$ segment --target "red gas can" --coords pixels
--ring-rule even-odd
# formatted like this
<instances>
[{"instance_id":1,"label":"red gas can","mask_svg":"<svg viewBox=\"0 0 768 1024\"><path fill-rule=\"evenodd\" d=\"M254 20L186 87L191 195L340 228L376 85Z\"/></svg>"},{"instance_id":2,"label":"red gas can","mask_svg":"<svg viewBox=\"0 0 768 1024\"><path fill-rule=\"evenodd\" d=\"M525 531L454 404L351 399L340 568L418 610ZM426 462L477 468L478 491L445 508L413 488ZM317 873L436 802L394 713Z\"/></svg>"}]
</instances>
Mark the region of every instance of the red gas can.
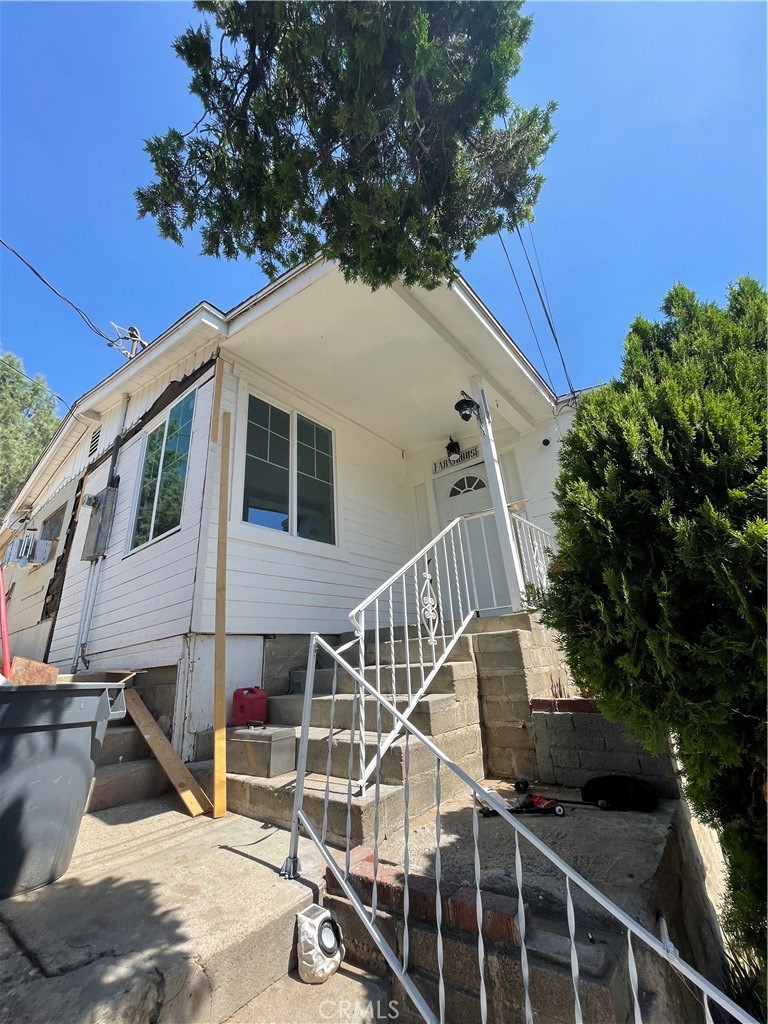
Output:
<instances>
[{"instance_id":1,"label":"red gas can","mask_svg":"<svg viewBox=\"0 0 768 1024\"><path fill-rule=\"evenodd\" d=\"M232 726L243 726L253 722L266 723L268 719L267 694L264 689L257 687L235 689L233 697L231 722Z\"/></svg>"}]
</instances>

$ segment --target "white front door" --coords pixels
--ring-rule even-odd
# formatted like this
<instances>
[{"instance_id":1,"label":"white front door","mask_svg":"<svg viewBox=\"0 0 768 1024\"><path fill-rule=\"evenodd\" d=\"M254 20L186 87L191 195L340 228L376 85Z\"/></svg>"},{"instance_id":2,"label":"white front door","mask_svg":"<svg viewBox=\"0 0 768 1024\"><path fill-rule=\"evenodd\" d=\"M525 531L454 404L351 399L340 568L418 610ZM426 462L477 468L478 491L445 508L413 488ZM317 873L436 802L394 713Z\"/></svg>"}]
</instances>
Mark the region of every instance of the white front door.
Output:
<instances>
[{"instance_id":1,"label":"white front door","mask_svg":"<svg viewBox=\"0 0 768 1024\"><path fill-rule=\"evenodd\" d=\"M486 611L508 607L510 603L509 591L506 581L498 536L493 514L470 519L461 526L468 572L474 577L478 610ZM441 528L458 517L491 509L491 498L484 464L480 463L439 477L435 481L436 499ZM470 594L472 601L476 595Z\"/></svg>"}]
</instances>

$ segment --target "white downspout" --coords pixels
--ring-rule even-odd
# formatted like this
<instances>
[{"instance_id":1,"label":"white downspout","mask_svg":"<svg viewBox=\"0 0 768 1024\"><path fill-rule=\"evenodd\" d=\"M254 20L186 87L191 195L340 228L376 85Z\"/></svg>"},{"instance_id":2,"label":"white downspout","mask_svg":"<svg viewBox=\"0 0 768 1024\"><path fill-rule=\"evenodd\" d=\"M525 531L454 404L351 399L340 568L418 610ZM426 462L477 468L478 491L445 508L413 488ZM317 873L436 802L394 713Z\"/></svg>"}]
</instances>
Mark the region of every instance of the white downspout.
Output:
<instances>
[{"instance_id":1,"label":"white downspout","mask_svg":"<svg viewBox=\"0 0 768 1024\"><path fill-rule=\"evenodd\" d=\"M95 609L96 597L104 556L95 561L90 563L88 578L71 668L71 673L76 673L87 644L93 613ZM113 452L109 470L108 485L112 484L119 451L119 440L125 428L130 395L124 392L121 398L121 405L120 418L117 431L113 440Z\"/></svg>"},{"instance_id":2,"label":"white downspout","mask_svg":"<svg viewBox=\"0 0 768 1024\"><path fill-rule=\"evenodd\" d=\"M488 481L505 574L509 590L511 607L513 611L521 610L523 604L524 580L521 563L508 512L508 505L494 437L490 411L482 378L477 375L471 378L470 384L472 397L479 407L480 439L487 473Z\"/></svg>"}]
</instances>

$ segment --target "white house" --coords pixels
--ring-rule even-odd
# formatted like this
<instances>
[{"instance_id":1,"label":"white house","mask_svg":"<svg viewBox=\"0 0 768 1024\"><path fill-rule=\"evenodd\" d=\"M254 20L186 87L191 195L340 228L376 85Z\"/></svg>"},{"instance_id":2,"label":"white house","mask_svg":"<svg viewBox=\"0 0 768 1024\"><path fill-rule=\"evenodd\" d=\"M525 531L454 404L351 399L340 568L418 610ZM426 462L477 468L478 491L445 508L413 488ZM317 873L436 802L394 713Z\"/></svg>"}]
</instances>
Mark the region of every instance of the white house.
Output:
<instances>
[{"instance_id":1,"label":"white house","mask_svg":"<svg viewBox=\"0 0 768 1024\"><path fill-rule=\"evenodd\" d=\"M201 302L149 346L76 402L36 466L1 527L13 653L46 660L69 672L73 667L141 669L164 689L174 745L188 758L193 755L195 733L212 727L211 687L221 438L212 427L214 405L232 414L228 509L227 641L228 689L261 681L264 638L285 634L336 634L349 629L348 613L454 517L512 504L518 516L516 545L521 521L550 530L559 436L574 410L554 394L463 278L433 292L347 284L335 266L319 261L285 275L227 313ZM510 555L492 515L470 520L467 537L478 583L478 604L487 610L519 602L509 587ZM454 408L463 390L488 405L497 452L474 416L463 422ZM27 563L23 538L37 539Z\"/></svg>"}]
</instances>

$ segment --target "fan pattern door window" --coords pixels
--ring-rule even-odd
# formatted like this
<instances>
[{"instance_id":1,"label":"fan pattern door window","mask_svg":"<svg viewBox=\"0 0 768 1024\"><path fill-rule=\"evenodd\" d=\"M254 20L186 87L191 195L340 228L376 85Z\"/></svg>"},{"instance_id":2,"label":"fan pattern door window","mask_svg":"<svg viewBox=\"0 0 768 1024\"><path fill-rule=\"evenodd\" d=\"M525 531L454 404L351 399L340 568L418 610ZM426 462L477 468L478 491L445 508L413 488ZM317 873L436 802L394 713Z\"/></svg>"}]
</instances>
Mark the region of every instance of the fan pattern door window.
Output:
<instances>
[{"instance_id":1,"label":"fan pattern door window","mask_svg":"<svg viewBox=\"0 0 768 1024\"><path fill-rule=\"evenodd\" d=\"M449 497L457 497L463 494L474 491L478 491L486 488L486 483L482 478L472 475L468 475L456 481L451 488L449 493Z\"/></svg>"}]
</instances>

